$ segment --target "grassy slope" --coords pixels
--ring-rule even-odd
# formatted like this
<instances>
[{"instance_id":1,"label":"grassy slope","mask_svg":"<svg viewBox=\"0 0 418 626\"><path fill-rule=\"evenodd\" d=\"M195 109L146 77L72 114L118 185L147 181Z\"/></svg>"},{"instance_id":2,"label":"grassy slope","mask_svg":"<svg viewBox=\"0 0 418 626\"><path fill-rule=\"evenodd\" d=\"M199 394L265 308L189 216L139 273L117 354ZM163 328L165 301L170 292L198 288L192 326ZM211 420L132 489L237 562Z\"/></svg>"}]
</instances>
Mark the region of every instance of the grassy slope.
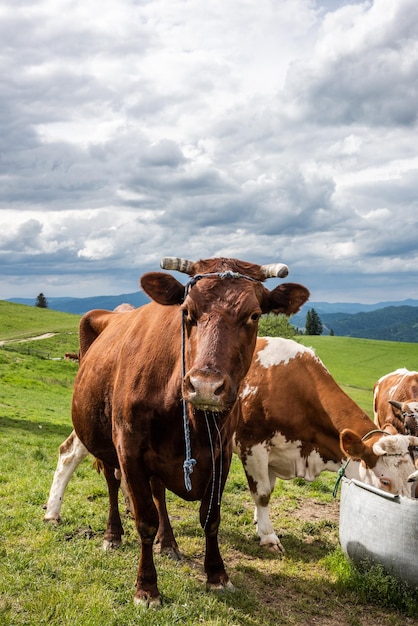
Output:
<instances>
[{"instance_id":1,"label":"grassy slope","mask_svg":"<svg viewBox=\"0 0 418 626\"><path fill-rule=\"evenodd\" d=\"M306 336L297 339L305 345L313 348L325 364L341 387L372 417L373 413L373 385L381 376L402 367L412 370L418 369L418 343L404 343L330 336Z\"/></svg>"},{"instance_id":2,"label":"grassy slope","mask_svg":"<svg viewBox=\"0 0 418 626\"><path fill-rule=\"evenodd\" d=\"M6 302L0 300L0 341L12 339L22 339L38 335L47 332L77 332L80 316L76 315L58 312L48 309L44 309Z\"/></svg>"},{"instance_id":3,"label":"grassy slope","mask_svg":"<svg viewBox=\"0 0 418 626\"><path fill-rule=\"evenodd\" d=\"M176 534L185 559L177 565L157 554L156 563L165 606L160 611L142 612L132 604L139 543L132 521L124 516L125 534L124 547L116 553L103 553L100 548L106 521L107 499L104 481L91 470L91 460L84 461L69 484L63 509L63 523L56 527L42 523L42 505L46 500L56 462L57 447L71 430L70 416L71 386L78 366L70 362L43 360L30 355L0 350L0 436L2 447L0 466L0 624L21 625L116 626L189 624L262 626L321 624L325 626L412 626L418 613L415 598L386 578L359 579L339 550L337 525L334 517L325 513L319 519L306 514L304 506L315 504L318 510L336 509L331 493L336 476L324 474L311 485L302 481L278 481L272 505L272 518L287 550L287 557L281 561L258 547L252 522L252 505L241 466L235 457L223 499L223 517L220 536L221 550L233 581L238 590L236 594L218 597L205 593L203 569L204 542L198 520L198 503L186 503L169 493L169 508ZM315 348L338 381L346 384L349 392L357 384L371 395L371 381L362 378L358 368L368 371L366 351L362 340L320 338L303 338ZM68 319L63 322L64 333L49 339L48 351L58 354L74 348L74 327L66 326ZM386 371L397 366L406 344L396 344L399 352L392 352ZM21 319L17 329L19 336L35 334L33 323L29 332ZM380 342L374 342L366 348L371 361L374 349L381 350ZM52 331L49 321L43 327L37 326L36 334ZM360 363L352 371L355 377L349 372L353 359ZM4 317L0 308L0 329ZM372 603L373 596L380 598L377 604ZM382 596L387 607L380 607ZM403 610L389 607L393 603Z\"/></svg>"}]
</instances>

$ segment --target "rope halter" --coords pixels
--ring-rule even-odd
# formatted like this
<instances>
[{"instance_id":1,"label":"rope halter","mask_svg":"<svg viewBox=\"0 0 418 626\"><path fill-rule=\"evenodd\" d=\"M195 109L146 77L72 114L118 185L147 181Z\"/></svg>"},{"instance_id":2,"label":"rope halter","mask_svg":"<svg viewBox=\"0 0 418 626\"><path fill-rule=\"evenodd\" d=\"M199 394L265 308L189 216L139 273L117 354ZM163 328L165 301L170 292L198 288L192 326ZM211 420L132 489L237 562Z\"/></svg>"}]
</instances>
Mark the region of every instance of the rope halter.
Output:
<instances>
[{"instance_id":1,"label":"rope halter","mask_svg":"<svg viewBox=\"0 0 418 626\"><path fill-rule=\"evenodd\" d=\"M183 464L185 488L189 493L192 488L190 475L193 473L193 469L196 464L196 460L192 457L190 437L190 424L187 409L187 403L183 396L182 400L183 414L183 424L185 443L185 459ZM217 277L223 280L228 278L233 279L245 279L254 282L260 282L258 280L240 273L228 270L223 272L215 272L204 274L198 274L190 278L185 287L183 302L185 301L188 294L193 286L202 279ZM181 348L182 352L182 380L184 380L186 373L185 343L186 339L185 324L186 311L182 309L181 340L182 344Z\"/></svg>"}]
</instances>

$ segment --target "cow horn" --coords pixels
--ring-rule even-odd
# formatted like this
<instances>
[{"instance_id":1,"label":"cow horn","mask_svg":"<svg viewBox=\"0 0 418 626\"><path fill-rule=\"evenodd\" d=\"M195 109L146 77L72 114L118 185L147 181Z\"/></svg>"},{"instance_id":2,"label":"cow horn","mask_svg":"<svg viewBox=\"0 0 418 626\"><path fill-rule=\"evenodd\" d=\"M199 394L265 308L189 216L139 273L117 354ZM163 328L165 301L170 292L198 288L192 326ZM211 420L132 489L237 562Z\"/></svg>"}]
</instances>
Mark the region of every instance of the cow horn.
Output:
<instances>
[{"instance_id":1,"label":"cow horn","mask_svg":"<svg viewBox=\"0 0 418 626\"><path fill-rule=\"evenodd\" d=\"M162 269L174 270L190 275L193 273L194 262L184 259L177 257L165 257L161 259L160 265Z\"/></svg>"},{"instance_id":2,"label":"cow horn","mask_svg":"<svg viewBox=\"0 0 418 626\"><path fill-rule=\"evenodd\" d=\"M288 275L289 271L288 267L284 264L279 263L273 264L262 265L261 268L265 276L265 278L278 277L284 278Z\"/></svg>"},{"instance_id":3,"label":"cow horn","mask_svg":"<svg viewBox=\"0 0 418 626\"><path fill-rule=\"evenodd\" d=\"M407 482L413 482L418 481L418 470L417 470L410 475L409 476L407 480L409 481Z\"/></svg>"}]
</instances>

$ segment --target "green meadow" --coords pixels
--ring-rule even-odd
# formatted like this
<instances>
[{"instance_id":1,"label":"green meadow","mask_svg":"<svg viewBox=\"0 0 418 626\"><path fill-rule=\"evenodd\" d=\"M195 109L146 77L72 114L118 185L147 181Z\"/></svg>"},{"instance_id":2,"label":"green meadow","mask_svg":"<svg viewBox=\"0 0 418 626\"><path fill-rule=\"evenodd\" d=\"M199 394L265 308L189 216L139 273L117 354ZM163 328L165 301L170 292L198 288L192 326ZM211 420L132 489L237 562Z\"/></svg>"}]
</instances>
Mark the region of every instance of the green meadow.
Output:
<instances>
[{"instance_id":1,"label":"green meadow","mask_svg":"<svg viewBox=\"0 0 418 626\"><path fill-rule=\"evenodd\" d=\"M56 463L58 446L72 430L70 412L72 386L78 364L62 359L65 353L78 351L78 316L0 302L0 342L6 341L0 351L0 625L125 626L138 625L281 626L412 626L418 617L417 594L375 568L361 573L352 567L338 546L338 501L332 495L336 475L325 472L311 484L303 480L278 481L271 503L271 516L287 552L283 560L259 547L253 523L253 506L240 462L234 457L223 499L219 547L237 592L217 595L206 592L203 568L204 538L198 520L198 503L187 503L168 493L168 507L183 559L178 564L160 555L156 546L156 564L164 606L157 610L145 610L133 605L134 586L140 546L132 519L123 512L125 532L123 546L118 551L104 552L101 547L108 507L104 477L97 474L89 457L81 464L67 487L60 525L43 523L43 514ZM418 345L334 337L297 337L299 341L314 348L342 388L372 416L372 387L377 377L399 367L417 369ZM36 340L31 338L47 334L51 336Z\"/></svg>"}]
</instances>

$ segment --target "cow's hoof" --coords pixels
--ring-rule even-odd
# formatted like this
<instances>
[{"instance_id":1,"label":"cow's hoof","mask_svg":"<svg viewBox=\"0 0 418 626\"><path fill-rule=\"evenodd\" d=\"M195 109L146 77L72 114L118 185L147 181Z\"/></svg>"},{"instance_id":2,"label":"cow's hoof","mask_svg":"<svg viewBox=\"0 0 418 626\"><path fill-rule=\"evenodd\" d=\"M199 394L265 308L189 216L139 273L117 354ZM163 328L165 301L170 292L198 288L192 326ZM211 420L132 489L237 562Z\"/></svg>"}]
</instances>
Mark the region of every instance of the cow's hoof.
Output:
<instances>
[{"instance_id":1,"label":"cow's hoof","mask_svg":"<svg viewBox=\"0 0 418 626\"><path fill-rule=\"evenodd\" d=\"M103 550L105 551L109 551L117 549L121 547L122 542L120 539L116 539L110 540L104 539L103 544Z\"/></svg>"},{"instance_id":2,"label":"cow's hoof","mask_svg":"<svg viewBox=\"0 0 418 626\"><path fill-rule=\"evenodd\" d=\"M280 541L278 537L274 533L264 536L260 541L260 547L261 547L275 554L281 558L285 554L285 550Z\"/></svg>"},{"instance_id":3,"label":"cow's hoof","mask_svg":"<svg viewBox=\"0 0 418 626\"><path fill-rule=\"evenodd\" d=\"M166 556L170 558L175 561L181 561L183 558L178 548L170 547L164 547L166 548L161 548L160 553L161 555Z\"/></svg>"},{"instance_id":4,"label":"cow's hoof","mask_svg":"<svg viewBox=\"0 0 418 626\"><path fill-rule=\"evenodd\" d=\"M281 558L285 555L285 551L282 545L272 544L264 544L263 547L267 549L269 551L278 556Z\"/></svg>"},{"instance_id":5,"label":"cow's hoof","mask_svg":"<svg viewBox=\"0 0 418 626\"><path fill-rule=\"evenodd\" d=\"M229 579L226 583L207 583L205 588L209 591L214 592L220 594L227 592L233 593L236 591L235 587Z\"/></svg>"},{"instance_id":6,"label":"cow's hoof","mask_svg":"<svg viewBox=\"0 0 418 626\"><path fill-rule=\"evenodd\" d=\"M58 516L49 516L45 515L43 519L43 522L48 523L54 525L59 525L61 521L61 518Z\"/></svg>"},{"instance_id":7,"label":"cow's hoof","mask_svg":"<svg viewBox=\"0 0 418 626\"><path fill-rule=\"evenodd\" d=\"M160 595L152 597L149 597L145 595L139 597L135 596L134 599L134 604L142 608L152 608L156 609L161 607L162 603Z\"/></svg>"}]
</instances>

